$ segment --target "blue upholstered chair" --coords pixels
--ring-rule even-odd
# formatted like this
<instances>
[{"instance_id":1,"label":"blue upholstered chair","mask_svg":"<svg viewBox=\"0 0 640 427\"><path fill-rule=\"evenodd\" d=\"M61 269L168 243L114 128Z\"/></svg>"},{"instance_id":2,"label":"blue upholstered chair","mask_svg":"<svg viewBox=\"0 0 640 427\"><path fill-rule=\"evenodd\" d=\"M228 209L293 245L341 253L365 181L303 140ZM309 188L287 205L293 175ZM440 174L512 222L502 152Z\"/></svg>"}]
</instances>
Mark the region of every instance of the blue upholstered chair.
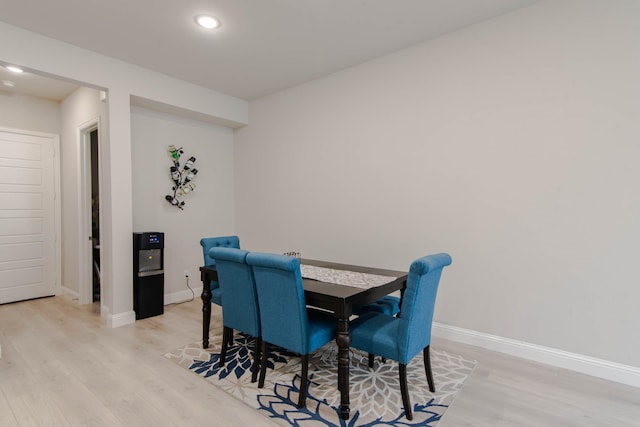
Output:
<instances>
[{"instance_id":1,"label":"blue upholstered chair","mask_svg":"<svg viewBox=\"0 0 640 427\"><path fill-rule=\"evenodd\" d=\"M350 326L351 334L351 347L369 352L369 367L373 366L373 355L378 355L398 362L401 393L407 419L413 419L407 385L406 366L419 352L423 351L424 365L430 391L435 392L430 360L430 345L433 314L438 286L443 268L451 264L451 257L446 253L426 256L416 260L411 264L403 297L401 311L397 317L379 313L368 313L355 319Z\"/></svg>"},{"instance_id":2,"label":"blue upholstered chair","mask_svg":"<svg viewBox=\"0 0 640 427\"><path fill-rule=\"evenodd\" d=\"M209 256L215 261L222 298L226 303L222 306L223 328L223 337L220 358L220 366L224 366L228 345L233 343L233 334L235 330L245 333L255 338L254 361L252 367L252 383L257 379L261 343L260 334L260 320L255 283L252 268L246 262L247 251L239 249L222 247L215 247L209 250Z\"/></svg>"},{"instance_id":3,"label":"blue upholstered chair","mask_svg":"<svg viewBox=\"0 0 640 427\"><path fill-rule=\"evenodd\" d=\"M392 316L396 316L400 311L400 298L392 295L387 295L369 304L363 306L357 307L352 311L354 315L361 316L367 313L377 313L386 314ZM381 359L384 364L386 362L386 358L382 357Z\"/></svg>"},{"instance_id":4,"label":"blue upholstered chair","mask_svg":"<svg viewBox=\"0 0 640 427\"><path fill-rule=\"evenodd\" d=\"M239 236L224 236L220 237L215 237L203 238L199 241L203 249L204 261L204 265L207 266L215 265L215 260L210 256L209 251L211 248L218 247L226 247L239 249L240 245ZM212 302L218 305L222 305L221 300L221 292L218 281L211 281L209 285L211 290L211 302Z\"/></svg>"},{"instance_id":5,"label":"blue upholstered chair","mask_svg":"<svg viewBox=\"0 0 640 427\"><path fill-rule=\"evenodd\" d=\"M251 253L247 254L246 262L253 267L257 291L260 313L262 340L262 359L260 377L258 387L263 387L265 382L268 343L302 355L302 370L298 408L305 407L308 384L308 355L335 338L337 323L333 316L307 310L301 276L299 259L277 254Z\"/></svg>"},{"instance_id":6,"label":"blue upholstered chair","mask_svg":"<svg viewBox=\"0 0 640 427\"><path fill-rule=\"evenodd\" d=\"M370 312L379 313L385 314L393 316L397 315L400 311L400 298L391 295L387 295L367 305L360 307L354 308L354 314L359 316Z\"/></svg>"}]
</instances>

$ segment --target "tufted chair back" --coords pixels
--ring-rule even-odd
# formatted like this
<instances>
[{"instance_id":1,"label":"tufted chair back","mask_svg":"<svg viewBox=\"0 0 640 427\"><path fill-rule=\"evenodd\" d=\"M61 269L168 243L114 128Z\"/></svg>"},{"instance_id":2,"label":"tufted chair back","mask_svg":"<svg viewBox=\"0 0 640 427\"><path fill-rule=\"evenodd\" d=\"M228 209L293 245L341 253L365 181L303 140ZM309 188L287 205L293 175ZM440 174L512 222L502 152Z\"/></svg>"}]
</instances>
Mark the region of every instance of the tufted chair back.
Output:
<instances>
[{"instance_id":1,"label":"tufted chair back","mask_svg":"<svg viewBox=\"0 0 640 427\"><path fill-rule=\"evenodd\" d=\"M222 309L224 326L240 331L255 337L260 336L260 324L255 283L252 268L246 262L246 257L249 252L244 250L226 247L215 247L209 250L209 254L215 261L223 300L230 302L224 305Z\"/></svg>"},{"instance_id":2,"label":"tufted chair back","mask_svg":"<svg viewBox=\"0 0 640 427\"><path fill-rule=\"evenodd\" d=\"M239 236L223 236L221 237L217 237L201 238L200 243L203 249L204 261L204 266L210 266L215 265L215 259L209 254L210 249L222 247L239 249L240 245ZM211 290L211 302L218 305L222 306L222 293L218 281L210 281L209 285Z\"/></svg>"},{"instance_id":3,"label":"tufted chair back","mask_svg":"<svg viewBox=\"0 0 640 427\"><path fill-rule=\"evenodd\" d=\"M308 354L308 318L300 269L299 259L277 254L264 254L250 253L247 257L247 262L253 267L263 328L263 340L301 354Z\"/></svg>"},{"instance_id":4,"label":"tufted chair back","mask_svg":"<svg viewBox=\"0 0 640 427\"><path fill-rule=\"evenodd\" d=\"M204 266L215 265L215 261L209 253L209 249L216 247L223 247L240 249L240 242L238 236L223 236L219 237L214 237L202 238L199 242L203 249L204 261Z\"/></svg>"}]
</instances>

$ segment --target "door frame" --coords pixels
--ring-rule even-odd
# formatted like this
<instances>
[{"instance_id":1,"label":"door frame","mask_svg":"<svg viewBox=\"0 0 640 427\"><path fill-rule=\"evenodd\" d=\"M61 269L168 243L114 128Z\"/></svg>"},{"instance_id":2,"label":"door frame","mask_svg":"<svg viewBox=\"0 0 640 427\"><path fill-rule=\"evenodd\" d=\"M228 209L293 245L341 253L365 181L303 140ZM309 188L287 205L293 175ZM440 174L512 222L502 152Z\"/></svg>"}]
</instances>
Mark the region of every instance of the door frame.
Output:
<instances>
[{"instance_id":1,"label":"door frame","mask_svg":"<svg viewBox=\"0 0 640 427\"><path fill-rule=\"evenodd\" d=\"M91 194L91 144L90 133L96 129L98 133L98 145L102 140L100 117L96 117L85 122L77 128L77 136L79 147L78 172L78 228L78 259L79 297L79 304L93 304L93 244L91 239L92 233L91 217L92 213ZM98 182L100 198L99 205L99 226L102 230L102 214L101 210L102 202L101 156L98 154L98 165L99 173ZM101 305L103 300L102 295L103 290L101 286ZM101 264L102 266L102 251L100 251ZM102 279L102 270L100 270L100 279Z\"/></svg>"}]
</instances>

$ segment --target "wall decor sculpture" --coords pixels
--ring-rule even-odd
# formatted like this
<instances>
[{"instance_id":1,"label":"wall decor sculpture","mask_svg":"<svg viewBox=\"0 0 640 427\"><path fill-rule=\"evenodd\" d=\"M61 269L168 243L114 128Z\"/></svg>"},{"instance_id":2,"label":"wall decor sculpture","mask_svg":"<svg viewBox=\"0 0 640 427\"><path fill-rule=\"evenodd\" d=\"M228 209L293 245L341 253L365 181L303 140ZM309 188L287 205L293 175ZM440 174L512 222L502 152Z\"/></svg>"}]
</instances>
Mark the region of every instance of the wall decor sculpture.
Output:
<instances>
[{"instance_id":1,"label":"wall decor sculpture","mask_svg":"<svg viewBox=\"0 0 640 427\"><path fill-rule=\"evenodd\" d=\"M170 167L170 177L173 182L172 191L173 189L173 195L167 194L164 199L171 204L182 210L184 208L185 202L181 200L181 197L194 190L196 185L192 183L198 171L194 168L194 164L197 159L192 155L181 168L180 162L180 158L183 153L182 147L177 148L173 145L169 145L168 150L170 156L173 162L173 166Z\"/></svg>"}]
</instances>

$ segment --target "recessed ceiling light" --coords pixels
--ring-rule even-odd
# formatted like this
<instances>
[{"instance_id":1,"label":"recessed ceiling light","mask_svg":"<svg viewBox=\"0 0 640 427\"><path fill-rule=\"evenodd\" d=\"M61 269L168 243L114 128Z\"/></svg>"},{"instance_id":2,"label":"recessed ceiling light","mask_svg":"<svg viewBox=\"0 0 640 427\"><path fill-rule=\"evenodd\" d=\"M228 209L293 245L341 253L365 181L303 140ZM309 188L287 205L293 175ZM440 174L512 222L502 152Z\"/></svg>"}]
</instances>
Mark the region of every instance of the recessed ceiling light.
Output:
<instances>
[{"instance_id":1,"label":"recessed ceiling light","mask_svg":"<svg viewBox=\"0 0 640 427\"><path fill-rule=\"evenodd\" d=\"M8 71L10 71L14 73L22 73L23 71L21 68L13 65L9 65L5 67Z\"/></svg>"},{"instance_id":2,"label":"recessed ceiling light","mask_svg":"<svg viewBox=\"0 0 640 427\"><path fill-rule=\"evenodd\" d=\"M217 19L211 16L207 15L199 15L197 16L196 16L195 20L197 24L204 28L210 29L214 29L219 27L221 22Z\"/></svg>"}]
</instances>

